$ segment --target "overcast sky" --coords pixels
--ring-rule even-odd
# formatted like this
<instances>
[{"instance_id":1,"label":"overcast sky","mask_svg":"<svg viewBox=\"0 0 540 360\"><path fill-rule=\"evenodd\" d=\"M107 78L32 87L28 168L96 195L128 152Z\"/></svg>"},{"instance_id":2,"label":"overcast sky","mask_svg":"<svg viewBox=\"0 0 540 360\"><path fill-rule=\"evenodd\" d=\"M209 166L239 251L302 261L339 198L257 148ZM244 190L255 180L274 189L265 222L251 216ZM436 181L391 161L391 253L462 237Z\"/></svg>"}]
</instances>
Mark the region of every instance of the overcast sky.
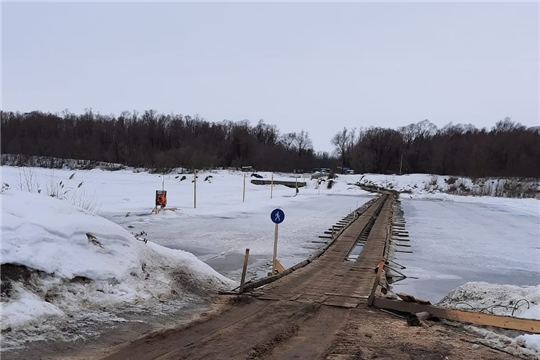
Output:
<instances>
[{"instance_id":1,"label":"overcast sky","mask_svg":"<svg viewBox=\"0 0 540 360\"><path fill-rule=\"evenodd\" d=\"M215 3L3 3L2 11L2 109L23 112L34 110L57 112L67 109L78 114L90 107L96 112L118 115L121 111L154 109L164 113L197 114L210 121L249 119L253 125L260 119L278 126L281 132L308 130L316 150L331 150L330 138L343 127L381 126L394 128L427 119L440 127L450 122L467 123L489 128L506 115L528 126L539 126L539 46L539 4L534 3Z\"/></svg>"}]
</instances>

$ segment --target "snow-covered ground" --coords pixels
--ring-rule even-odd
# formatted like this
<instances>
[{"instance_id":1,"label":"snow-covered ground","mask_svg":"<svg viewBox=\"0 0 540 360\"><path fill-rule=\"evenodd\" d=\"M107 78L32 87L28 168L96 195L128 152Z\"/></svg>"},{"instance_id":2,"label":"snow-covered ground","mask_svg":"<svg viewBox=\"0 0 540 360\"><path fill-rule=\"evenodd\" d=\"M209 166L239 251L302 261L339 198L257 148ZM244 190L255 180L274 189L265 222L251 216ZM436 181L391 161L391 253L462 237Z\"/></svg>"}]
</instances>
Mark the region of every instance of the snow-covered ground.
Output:
<instances>
[{"instance_id":1,"label":"snow-covered ground","mask_svg":"<svg viewBox=\"0 0 540 360\"><path fill-rule=\"evenodd\" d=\"M10 189L2 193L2 331L10 334L4 336L3 349L18 345L18 338L11 335L27 328L45 328L49 330L51 320L68 319L83 313L92 313L104 315L103 309L111 310L143 302L169 301L177 306L187 305L187 301L190 297L233 287L235 282L218 273L192 254L179 250L169 249L151 242L145 243L136 239L128 232L110 221L60 200L48 196Z\"/></svg>"},{"instance_id":2,"label":"snow-covered ground","mask_svg":"<svg viewBox=\"0 0 540 360\"><path fill-rule=\"evenodd\" d=\"M11 186L2 196L2 264L17 263L48 273L36 275L26 284L21 280L12 290L20 296L2 300L2 327L25 327L25 318L45 331L52 325L38 314L60 318L80 307L100 318L124 321L113 312L107 313L107 307L124 302L141 306L152 299L166 299L177 307L185 306L206 295L205 291L235 284L239 278L245 248L250 248L249 278L265 276L271 265L274 226L269 217L272 208L282 208L286 219L279 227L278 258L286 268L303 260L321 246L318 238L327 228L374 196L352 185L360 180L364 183L407 191L401 197L413 253L401 255L395 260L407 266L405 272L410 278L396 284L396 291L404 291L436 302L455 287L473 281L518 285L540 285L540 204L539 200L457 196L440 192L449 178L418 174L408 176L358 175L341 175L331 190L323 183L318 189L316 180L300 175L298 180L308 182L295 197L295 189L275 185L270 199L270 186L253 185L247 173L245 202L243 198L244 173L224 170L200 172L197 183L197 200L195 209L193 174L168 174L164 176L126 169L112 172L99 169L84 171L57 170L2 166L2 181ZM168 209L152 215L156 191L163 187L167 191ZM170 291L179 267L185 282ZM10 346L16 346L17 335L4 335L3 346L11 339ZM291 174L275 174L274 180L294 180ZM52 193L65 200L61 202L46 195ZM92 210L87 212L70 205L70 203ZM159 300L159 310L168 311ZM260 173L267 181L272 174ZM20 188L41 194L20 192Z\"/></svg>"},{"instance_id":3,"label":"snow-covered ground","mask_svg":"<svg viewBox=\"0 0 540 360\"><path fill-rule=\"evenodd\" d=\"M443 198L442 193L453 195L476 196L507 197L514 198L533 198L540 195L540 180L532 178L479 178L473 179L459 176L418 174L395 175L363 174L357 182L363 185L373 185L407 194L411 197L418 198Z\"/></svg>"}]
</instances>

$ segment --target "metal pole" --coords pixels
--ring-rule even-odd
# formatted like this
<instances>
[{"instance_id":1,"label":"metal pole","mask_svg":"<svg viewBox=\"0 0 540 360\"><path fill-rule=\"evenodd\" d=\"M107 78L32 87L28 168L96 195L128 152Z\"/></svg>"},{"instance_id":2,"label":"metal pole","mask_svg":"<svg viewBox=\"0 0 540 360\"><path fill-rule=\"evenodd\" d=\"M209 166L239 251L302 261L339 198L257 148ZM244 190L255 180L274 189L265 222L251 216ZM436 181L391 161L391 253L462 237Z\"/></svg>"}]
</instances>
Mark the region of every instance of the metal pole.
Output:
<instances>
[{"instance_id":1,"label":"metal pole","mask_svg":"<svg viewBox=\"0 0 540 360\"><path fill-rule=\"evenodd\" d=\"M244 260L242 273L240 286L239 291L241 293L243 293L244 289L245 279L246 275L250 249L246 247Z\"/></svg>"},{"instance_id":2,"label":"metal pole","mask_svg":"<svg viewBox=\"0 0 540 360\"><path fill-rule=\"evenodd\" d=\"M278 224L275 224L274 246L273 252L272 275L276 274L275 273L276 264L277 254L278 233Z\"/></svg>"}]
</instances>

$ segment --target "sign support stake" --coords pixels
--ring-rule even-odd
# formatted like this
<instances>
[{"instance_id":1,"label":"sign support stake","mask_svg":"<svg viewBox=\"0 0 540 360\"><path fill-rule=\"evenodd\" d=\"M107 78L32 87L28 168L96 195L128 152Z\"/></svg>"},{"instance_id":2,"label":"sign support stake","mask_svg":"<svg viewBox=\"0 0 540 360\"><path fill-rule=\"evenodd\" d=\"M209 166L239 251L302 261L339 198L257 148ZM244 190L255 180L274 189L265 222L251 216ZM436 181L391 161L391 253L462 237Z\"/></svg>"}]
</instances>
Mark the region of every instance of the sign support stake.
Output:
<instances>
[{"instance_id":1,"label":"sign support stake","mask_svg":"<svg viewBox=\"0 0 540 360\"><path fill-rule=\"evenodd\" d=\"M246 175L244 172L243 187L243 202L245 202L246 188Z\"/></svg>"},{"instance_id":2,"label":"sign support stake","mask_svg":"<svg viewBox=\"0 0 540 360\"><path fill-rule=\"evenodd\" d=\"M197 174L197 170L194 170L194 208L196 208L196 190Z\"/></svg>"},{"instance_id":3,"label":"sign support stake","mask_svg":"<svg viewBox=\"0 0 540 360\"><path fill-rule=\"evenodd\" d=\"M243 293L244 289L245 279L246 275L250 249L246 247L244 260L242 273L240 286L239 291L239 293Z\"/></svg>"},{"instance_id":4,"label":"sign support stake","mask_svg":"<svg viewBox=\"0 0 540 360\"><path fill-rule=\"evenodd\" d=\"M275 224L274 243L273 255L272 270L272 275L276 274L275 273L277 256L277 252L278 236L278 224Z\"/></svg>"},{"instance_id":5,"label":"sign support stake","mask_svg":"<svg viewBox=\"0 0 540 360\"><path fill-rule=\"evenodd\" d=\"M270 197L272 200L273 196L273 187L274 183L273 181L274 175L272 172L271 177L271 192L270 196L271 195Z\"/></svg>"}]
</instances>

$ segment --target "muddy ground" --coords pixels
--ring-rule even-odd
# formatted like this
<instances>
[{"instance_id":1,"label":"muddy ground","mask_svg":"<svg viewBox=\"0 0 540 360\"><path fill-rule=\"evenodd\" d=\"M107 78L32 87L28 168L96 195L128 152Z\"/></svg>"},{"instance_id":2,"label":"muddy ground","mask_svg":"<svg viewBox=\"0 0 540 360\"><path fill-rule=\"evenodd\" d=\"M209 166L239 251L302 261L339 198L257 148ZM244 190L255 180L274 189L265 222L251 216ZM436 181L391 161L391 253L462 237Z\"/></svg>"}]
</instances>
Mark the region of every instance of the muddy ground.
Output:
<instances>
[{"instance_id":1,"label":"muddy ground","mask_svg":"<svg viewBox=\"0 0 540 360\"><path fill-rule=\"evenodd\" d=\"M520 357L490 348L479 343L475 335L465 330L462 325L439 322L429 322L425 325L416 327L408 326L404 318L364 305L352 309L292 301L273 301L261 300L251 297L222 296L216 299L212 310L190 317L193 321L175 328L162 329L140 336L142 324L127 324L89 343L77 344L50 344L19 354L19 359L60 359L64 360L127 359L306 359L422 359L426 360L465 359L516 359Z\"/></svg>"}]
</instances>

